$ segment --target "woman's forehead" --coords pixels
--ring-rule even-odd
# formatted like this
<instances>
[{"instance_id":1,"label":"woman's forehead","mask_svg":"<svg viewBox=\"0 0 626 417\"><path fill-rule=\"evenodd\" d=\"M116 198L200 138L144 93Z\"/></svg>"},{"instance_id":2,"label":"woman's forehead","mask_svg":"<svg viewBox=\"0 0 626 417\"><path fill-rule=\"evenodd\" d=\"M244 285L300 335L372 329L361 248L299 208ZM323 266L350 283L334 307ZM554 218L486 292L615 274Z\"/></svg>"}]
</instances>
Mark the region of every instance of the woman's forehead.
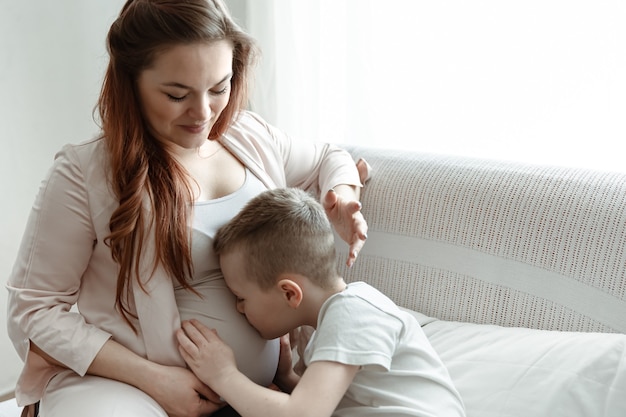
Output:
<instances>
[{"instance_id":1,"label":"woman's forehead","mask_svg":"<svg viewBox=\"0 0 626 417\"><path fill-rule=\"evenodd\" d=\"M233 47L231 42L223 40L206 43L181 44L172 46L164 50L155 57L151 66L143 72L157 83L178 83L184 86L196 88L198 81L202 83L202 88L219 84L229 77L232 72Z\"/></svg>"}]
</instances>

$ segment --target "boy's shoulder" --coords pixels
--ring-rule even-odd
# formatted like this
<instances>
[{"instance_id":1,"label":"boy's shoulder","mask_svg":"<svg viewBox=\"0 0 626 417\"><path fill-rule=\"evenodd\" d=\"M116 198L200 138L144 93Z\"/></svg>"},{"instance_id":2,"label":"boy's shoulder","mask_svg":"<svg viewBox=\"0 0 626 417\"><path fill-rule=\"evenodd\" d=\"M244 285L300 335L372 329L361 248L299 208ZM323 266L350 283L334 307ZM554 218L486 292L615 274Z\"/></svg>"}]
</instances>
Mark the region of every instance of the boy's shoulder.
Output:
<instances>
[{"instance_id":1,"label":"boy's shoulder","mask_svg":"<svg viewBox=\"0 0 626 417\"><path fill-rule=\"evenodd\" d=\"M393 300L371 285L365 282L359 281L348 283L346 290L337 294L338 297L337 302L341 298L353 299L352 302L358 303L364 308L379 314L391 316L400 320L405 324L414 324L413 321L416 321L415 317L399 307Z\"/></svg>"},{"instance_id":2,"label":"boy's shoulder","mask_svg":"<svg viewBox=\"0 0 626 417\"><path fill-rule=\"evenodd\" d=\"M349 297L357 297L367 302L376 308L381 310L395 313L400 311L399 307L388 297L380 291L368 283L361 281L357 281L348 284L346 289L344 290L343 295Z\"/></svg>"}]
</instances>

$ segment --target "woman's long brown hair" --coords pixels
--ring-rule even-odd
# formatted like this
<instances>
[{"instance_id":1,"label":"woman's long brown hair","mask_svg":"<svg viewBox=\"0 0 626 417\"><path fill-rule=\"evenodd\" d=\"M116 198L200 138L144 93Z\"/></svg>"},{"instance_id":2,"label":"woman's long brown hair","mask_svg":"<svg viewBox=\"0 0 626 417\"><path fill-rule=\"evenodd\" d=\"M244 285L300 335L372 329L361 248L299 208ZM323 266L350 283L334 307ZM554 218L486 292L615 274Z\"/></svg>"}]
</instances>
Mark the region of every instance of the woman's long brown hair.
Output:
<instances>
[{"instance_id":1,"label":"woman's long brown hair","mask_svg":"<svg viewBox=\"0 0 626 417\"><path fill-rule=\"evenodd\" d=\"M132 298L131 279L137 279L141 287L149 277L140 274L150 274L160 265L183 287L190 289L188 281L193 269L191 260L189 218L192 202L192 196L186 172L167 151L164 144L156 140L149 132L137 91L137 81L141 72L151 66L157 54L176 45L229 39L233 46L233 72L229 102L214 125L209 135L210 139L220 138L246 104L249 72L256 55L256 48L253 41L233 20L220 0L128 0L108 33L107 44L110 59L97 106L104 139L107 145L111 187L120 204L110 218L110 234L104 241L111 249L113 259L120 265L117 281L116 304L126 321L134 328L130 318L135 316L127 304ZM140 269L142 256L153 261L151 272ZM154 238L154 253L146 253L145 243Z\"/></svg>"}]
</instances>

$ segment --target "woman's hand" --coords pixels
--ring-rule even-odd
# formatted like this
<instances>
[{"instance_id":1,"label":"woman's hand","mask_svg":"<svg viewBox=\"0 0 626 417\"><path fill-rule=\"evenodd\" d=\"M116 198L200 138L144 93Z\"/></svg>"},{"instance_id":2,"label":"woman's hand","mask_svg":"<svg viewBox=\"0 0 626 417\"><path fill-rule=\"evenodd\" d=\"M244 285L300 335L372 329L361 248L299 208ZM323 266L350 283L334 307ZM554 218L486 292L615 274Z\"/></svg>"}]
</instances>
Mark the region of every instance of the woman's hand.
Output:
<instances>
[{"instance_id":1,"label":"woman's hand","mask_svg":"<svg viewBox=\"0 0 626 417\"><path fill-rule=\"evenodd\" d=\"M339 185L332 190L328 191L323 200L323 205L327 215L340 237L350 246L348 259L346 264L351 267L354 263L367 238L367 234L368 226L361 212L361 204L358 200L358 193L355 187L344 185Z\"/></svg>"},{"instance_id":2,"label":"woman's hand","mask_svg":"<svg viewBox=\"0 0 626 417\"><path fill-rule=\"evenodd\" d=\"M222 408L225 404L220 397L201 381L189 369L178 367L165 367L162 377L154 380L151 387L145 391L154 398L164 409L170 417L200 417L209 415Z\"/></svg>"},{"instance_id":3,"label":"woman's hand","mask_svg":"<svg viewBox=\"0 0 626 417\"><path fill-rule=\"evenodd\" d=\"M289 393L293 391L298 382L300 377L295 372L293 368L293 361L292 350L290 342L290 335L286 334L280 338L280 351L278 367L275 377L273 381L281 390L281 391Z\"/></svg>"},{"instance_id":4,"label":"woman's hand","mask_svg":"<svg viewBox=\"0 0 626 417\"><path fill-rule=\"evenodd\" d=\"M199 417L211 414L225 405L215 393L188 369L177 366L166 366L151 361L136 354L114 340L110 339L103 346L89 368L87 373L124 382L140 389L150 396L167 412L170 417Z\"/></svg>"}]
</instances>

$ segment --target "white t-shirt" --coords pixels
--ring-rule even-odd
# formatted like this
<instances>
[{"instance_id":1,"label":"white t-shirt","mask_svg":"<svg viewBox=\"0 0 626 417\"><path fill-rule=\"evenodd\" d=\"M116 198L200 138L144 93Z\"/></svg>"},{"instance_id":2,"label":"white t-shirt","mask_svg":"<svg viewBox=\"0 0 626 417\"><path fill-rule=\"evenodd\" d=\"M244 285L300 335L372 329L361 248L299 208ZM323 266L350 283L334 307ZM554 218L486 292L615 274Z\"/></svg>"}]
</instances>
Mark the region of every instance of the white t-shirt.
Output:
<instances>
[{"instance_id":1,"label":"white t-shirt","mask_svg":"<svg viewBox=\"0 0 626 417\"><path fill-rule=\"evenodd\" d=\"M304 361L307 366L316 361L330 361L361 366L333 415L337 417L360 416L403 416L454 417L465 416L463 404L459 394L453 384L447 370L427 339L419 324L413 316L402 310L386 296L371 286L363 282L350 283L345 290L329 298L320 309L317 327L304 353Z\"/></svg>"}]
</instances>

